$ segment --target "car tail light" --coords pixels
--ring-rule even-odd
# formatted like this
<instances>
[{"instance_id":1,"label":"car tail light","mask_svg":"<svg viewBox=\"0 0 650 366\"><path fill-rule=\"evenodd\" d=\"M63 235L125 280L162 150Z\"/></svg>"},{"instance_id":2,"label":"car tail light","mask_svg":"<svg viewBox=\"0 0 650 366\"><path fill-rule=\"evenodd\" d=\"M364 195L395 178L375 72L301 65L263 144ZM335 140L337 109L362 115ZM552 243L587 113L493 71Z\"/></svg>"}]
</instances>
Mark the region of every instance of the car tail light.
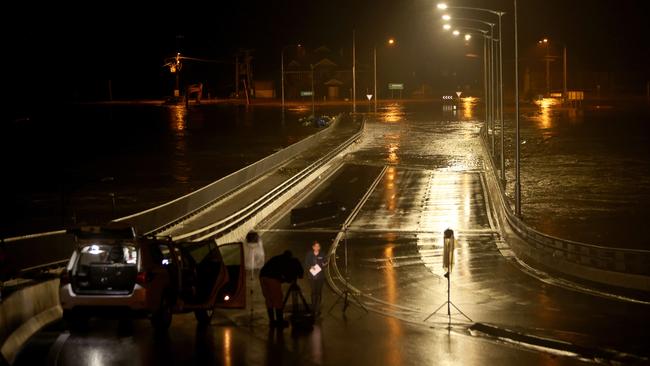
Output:
<instances>
[{"instance_id":1,"label":"car tail light","mask_svg":"<svg viewBox=\"0 0 650 366\"><path fill-rule=\"evenodd\" d=\"M69 272L68 270L64 270L61 274L60 279L60 286L62 286L66 285L70 283L70 277Z\"/></svg>"},{"instance_id":2,"label":"car tail light","mask_svg":"<svg viewBox=\"0 0 650 366\"><path fill-rule=\"evenodd\" d=\"M143 286L147 284L151 279L151 275L146 271L142 272L138 272L136 278L136 283Z\"/></svg>"}]
</instances>

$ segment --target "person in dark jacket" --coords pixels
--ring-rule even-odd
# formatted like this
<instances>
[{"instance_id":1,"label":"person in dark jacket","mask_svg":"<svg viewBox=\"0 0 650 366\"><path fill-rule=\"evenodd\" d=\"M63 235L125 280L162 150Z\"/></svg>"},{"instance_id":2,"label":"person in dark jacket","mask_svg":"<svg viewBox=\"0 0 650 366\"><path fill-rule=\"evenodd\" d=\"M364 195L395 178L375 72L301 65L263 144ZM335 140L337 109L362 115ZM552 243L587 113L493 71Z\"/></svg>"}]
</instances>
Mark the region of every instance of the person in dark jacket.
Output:
<instances>
[{"instance_id":1,"label":"person in dark jacket","mask_svg":"<svg viewBox=\"0 0 650 366\"><path fill-rule=\"evenodd\" d=\"M311 249L306 255L304 264L308 271L308 275L307 276L310 282L311 289L312 310L315 316L320 313L320 308L322 296L322 289L325 281L324 270L328 263L326 259L327 257L321 252L321 248L318 241L314 241Z\"/></svg>"},{"instance_id":2,"label":"person in dark jacket","mask_svg":"<svg viewBox=\"0 0 650 366\"><path fill-rule=\"evenodd\" d=\"M263 294L266 302L267 310L271 326L286 327L289 323L283 319L283 297L281 283L293 283L299 278L303 277L304 272L299 260L293 257L292 253L287 249L283 254L272 257L260 270L260 282Z\"/></svg>"}]
</instances>

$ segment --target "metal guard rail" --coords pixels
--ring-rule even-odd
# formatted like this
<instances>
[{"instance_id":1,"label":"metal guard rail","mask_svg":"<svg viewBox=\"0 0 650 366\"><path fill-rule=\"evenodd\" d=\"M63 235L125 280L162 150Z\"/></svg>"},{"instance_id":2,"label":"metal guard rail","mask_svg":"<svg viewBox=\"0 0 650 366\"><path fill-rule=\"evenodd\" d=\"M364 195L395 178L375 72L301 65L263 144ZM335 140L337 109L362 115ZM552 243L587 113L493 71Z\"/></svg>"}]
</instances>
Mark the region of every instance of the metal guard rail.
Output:
<instances>
[{"instance_id":1,"label":"metal guard rail","mask_svg":"<svg viewBox=\"0 0 650 366\"><path fill-rule=\"evenodd\" d=\"M523 238L536 249L545 254L579 265L602 270L642 276L650 276L650 251L646 250L606 247L559 238L542 233L532 228L515 215L507 200L503 186L496 175L497 170L494 161L490 155L486 142L487 135L485 129L481 128L481 138L484 149L488 152L489 160L494 177L498 183L500 193L499 201L506 214L505 216L509 224L519 236ZM561 268L555 268L561 271Z\"/></svg>"},{"instance_id":2,"label":"metal guard rail","mask_svg":"<svg viewBox=\"0 0 650 366\"><path fill-rule=\"evenodd\" d=\"M240 187L255 180L267 172L285 163L294 156L306 150L314 143L331 132L343 116L339 113L328 127L260 160L190 193L160 205L113 221L118 222L126 222L135 227L140 234L153 234L164 230L201 212L212 205L216 201L234 191Z\"/></svg>"},{"instance_id":3,"label":"metal guard rail","mask_svg":"<svg viewBox=\"0 0 650 366\"><path fill-rule=\"evenodd\" d=\"M308 176L326 164L337 155L357 140L363 132L365 124L365 119L358 132L349 138L344 142L314 162L292 177L244 208L219 221L208 226L189 233L184 234L171 238L175 240L191 241L199 239L204 239L207 234L216 239L226 234L231 231L263 209L268 206Z\"/></svg>"},{"instance_id":4,"label":"metal guard rail","mask_svg":"<svg viewBox=\"0 0 650 366\"><path fill-rule=\"evenodd\" d=\"M191 233L172 238L176 240L192 240L207 233L214 233L211 237L216 238L221 237L255 214L266 207L285 192L297 184L305 177L326 163L356 140L362 134L365 123L365 119L358 131L344 142L288 180L243 209L216 223ZM20 248L25 249L18 253L19 260L23 265L16 274L20 277L27 277L37 273L62 267L67 263L69 254L74 248L74 242L71 236L63 230L40 233L5 239L4 243L18 242L24 240L38 240L39 244L36 250L57 251L50 257L57 258L67 258L60 260L52 260L44 264L31 259L34 248ZM207 204L200 209L184 215L174 222L179 222L199 213L204 209L210 207L213 202ZM311 138L325 131L321 131L301 141ZM341 119L341 115L336 117L336 123ZM137 214L141 214L152 211L147 210ZM174 225L169 223L165 228ZM121 219L126 219L132 215Z\"/></svg>"}]
</instances>

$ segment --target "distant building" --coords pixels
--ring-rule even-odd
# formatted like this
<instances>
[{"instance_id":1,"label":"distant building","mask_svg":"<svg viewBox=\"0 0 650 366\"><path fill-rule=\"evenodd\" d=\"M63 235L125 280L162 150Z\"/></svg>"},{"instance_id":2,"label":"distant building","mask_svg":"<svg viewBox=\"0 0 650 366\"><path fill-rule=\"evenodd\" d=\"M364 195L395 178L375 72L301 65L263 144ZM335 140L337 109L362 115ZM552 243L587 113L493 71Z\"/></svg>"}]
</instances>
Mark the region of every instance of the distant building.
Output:
<instances>
[{"instance_id":1,"label":"distant building","mask_svg":"<svg viewBox=\"0 0 650 366\"><path fill-rule=\"evenodd\" d=\"M351 57L344 55L343 50L339 52L334 52L326 46L320 46L310 51L303 47L298 49L285 65L285 94L287 99L299 99L302 92L312 90L312 73L315 98L319 100L334 100L351 98L352 77L351 68Z\"/></svg>"}]
</instances>

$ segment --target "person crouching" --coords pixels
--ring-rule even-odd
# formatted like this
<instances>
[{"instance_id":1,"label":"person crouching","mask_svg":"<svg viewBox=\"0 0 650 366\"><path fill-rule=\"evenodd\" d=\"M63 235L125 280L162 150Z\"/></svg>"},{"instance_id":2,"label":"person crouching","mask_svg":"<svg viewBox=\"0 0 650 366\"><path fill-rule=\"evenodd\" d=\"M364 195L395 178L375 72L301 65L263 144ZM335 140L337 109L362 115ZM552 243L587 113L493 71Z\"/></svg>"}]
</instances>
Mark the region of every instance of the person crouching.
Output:
<instances>
[{"instance_id":1,"label":"person crouching","mask_svg":"<svg viewBox=\"0 0 650 366\"><path fill-rule=\"evenodd\" d=\"M270 326L276 326L282 328L288 326L288 321L284 320L283 311L284 305L281 283L293 283L299 278L303 278L303 269L299 260L293 257L292 253L287 250L280 255L275 256L265 263L260 272L260 283L265 300L270 323Z\"/></svg>"}]
</instances>

